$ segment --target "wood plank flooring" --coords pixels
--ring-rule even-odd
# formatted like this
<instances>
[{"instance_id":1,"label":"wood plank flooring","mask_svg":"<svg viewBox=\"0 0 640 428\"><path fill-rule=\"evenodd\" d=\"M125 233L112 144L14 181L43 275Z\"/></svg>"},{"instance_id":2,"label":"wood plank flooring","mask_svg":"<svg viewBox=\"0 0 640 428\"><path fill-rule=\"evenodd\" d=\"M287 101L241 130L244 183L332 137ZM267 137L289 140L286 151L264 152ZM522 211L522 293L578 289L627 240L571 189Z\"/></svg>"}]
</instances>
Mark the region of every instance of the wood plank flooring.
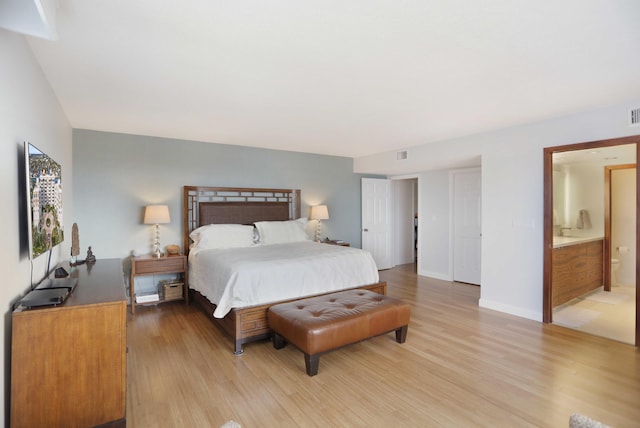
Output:
<instances>
[{"instance_id":1,"label":"wood plank flooring","mask_svg":"<svg viewBox=\"0 0 640 428\"><path fill-rule=\"evenodd\" d=\"M570 414L579 412L615 427L637 427L640 423L640 352L633 346L593 336L555 325L547 325L478 307L479 287L419 277L414 272L414 265L405 265L381 272L381 279L388 281L388 294L412 303L412 318L405 344L397 344L393 333L353 345L322 356L318 376L310 377L305 374L303 354L290 345L277 352L268 341L246 345L244 356L234 357L231 342L197 307L176 303L141 309L128 319L127 421L129 427L218 427L230 419L246 427L567 427Z\"/></svg>"}]
</instances>

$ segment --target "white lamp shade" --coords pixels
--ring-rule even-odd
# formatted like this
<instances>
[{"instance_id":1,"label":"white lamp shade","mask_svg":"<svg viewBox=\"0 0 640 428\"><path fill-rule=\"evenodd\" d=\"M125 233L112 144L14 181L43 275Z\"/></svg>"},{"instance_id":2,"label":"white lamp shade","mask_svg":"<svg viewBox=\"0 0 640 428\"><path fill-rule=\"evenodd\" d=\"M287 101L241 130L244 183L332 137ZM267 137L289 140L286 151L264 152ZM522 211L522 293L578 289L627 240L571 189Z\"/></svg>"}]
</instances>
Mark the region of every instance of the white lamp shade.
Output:
<instances>
[{"instance_id":1,"label":"white lamp shade","mask_svg":"<svg viewBox=\"0 0 640 428\"><path fill-rule=\"evenodd\" d=\"M145 207L144 224L165 224L170 223L170 218L169 209L167 205L150 205Z\"/></svg>"},{"instance_id":2,"label":"white lamp shade","mask_svg":"<svg viewBox=\"0 0 640 428\"><path fill-rule=\"evenodd\" d=\"M319 205L311 207L310 219L315 220L324 220L329 219L329 215L327 205Z\"/></svg>"}]
</instances>

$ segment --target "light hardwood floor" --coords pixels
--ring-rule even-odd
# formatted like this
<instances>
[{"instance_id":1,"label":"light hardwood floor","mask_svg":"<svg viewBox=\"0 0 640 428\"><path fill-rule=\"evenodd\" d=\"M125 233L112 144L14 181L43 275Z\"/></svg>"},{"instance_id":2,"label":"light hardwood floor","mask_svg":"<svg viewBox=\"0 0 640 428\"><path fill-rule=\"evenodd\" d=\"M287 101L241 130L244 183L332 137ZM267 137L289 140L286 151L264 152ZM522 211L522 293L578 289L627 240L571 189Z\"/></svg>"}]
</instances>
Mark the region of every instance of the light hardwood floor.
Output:
<instances>
[{"instance_id":1,"label":"light hardwood floor","mask_svg":"<svg viewBox=\"0 0 640 428\"><path fill-rule=\"evenodd\" d=\"M276 351L268 341L246 345L244 356L234 357L231 343L197 307L176 303L141 309L128 319L128 358L127 421L129 427L217 427L229 420L235 420L244 427L352 427L567 427L570 414L580 412L615 427L637 427L640 423L640 352L633 346L593 336L555 325L547 325L478 307L479 287L417 277L412 264L381 272L381 279L388 281L388 294L412 303L412 317L406 343L396 344L393 333L353 345L322 356L318 376L306 376L302 353L292 346Z\"/></svg>"}]
</instances>

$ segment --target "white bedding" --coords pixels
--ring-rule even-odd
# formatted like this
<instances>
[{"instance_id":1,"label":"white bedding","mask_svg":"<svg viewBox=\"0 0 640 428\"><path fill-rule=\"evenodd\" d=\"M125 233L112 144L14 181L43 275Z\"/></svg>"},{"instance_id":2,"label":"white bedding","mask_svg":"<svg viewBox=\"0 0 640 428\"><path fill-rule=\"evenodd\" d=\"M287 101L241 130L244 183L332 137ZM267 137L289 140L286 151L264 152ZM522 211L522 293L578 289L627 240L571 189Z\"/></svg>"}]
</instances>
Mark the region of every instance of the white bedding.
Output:
<instances>
[{"instance_id":1,"label":"white bedding","mask_svg":"<svg viewBox=\"0 0 640 428\"><path fill-rule=\"evenodd\" d=\"M377 266L370 253L361 249L324 244L310 241L268 245L261 245L245 248L192 250L189 256L189 286L207 297L216 307L213 316L221 319L233 308L240 308L292 299L375 283L379 281Z\"/></svg>"}]
</instances>

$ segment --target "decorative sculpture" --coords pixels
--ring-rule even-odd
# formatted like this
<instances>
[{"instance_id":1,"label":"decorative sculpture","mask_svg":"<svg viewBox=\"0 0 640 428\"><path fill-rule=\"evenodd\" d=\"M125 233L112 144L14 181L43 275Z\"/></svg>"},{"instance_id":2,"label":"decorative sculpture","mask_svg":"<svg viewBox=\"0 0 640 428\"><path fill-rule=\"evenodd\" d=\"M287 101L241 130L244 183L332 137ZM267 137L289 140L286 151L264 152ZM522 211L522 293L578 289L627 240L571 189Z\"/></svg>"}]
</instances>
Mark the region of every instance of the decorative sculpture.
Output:
<instances>
[{"instance_id":1,"label":"decorative sculpture","mask_svg":"<svg viewBox=\"0 0 640 428\"><path fill-rule=\"evenodd\" d=\"M77 257L80 251L79 240L79 235L77 223L74 223L72 227L72 240L71 251L70 266L77 266Z\"/></svg>"},{"instance_id":2,"label":"decorative sculpture","mask_svg":"<svg viewBox=\"0 0 640 428\"><path fill-rule=\"evenodd\" d=\"M96 259L97 258L93 255L91 246L89 246L87 251L87 255L85 261L88 265L89 264L95 263Z\"/></svg>"}]
</instances>

